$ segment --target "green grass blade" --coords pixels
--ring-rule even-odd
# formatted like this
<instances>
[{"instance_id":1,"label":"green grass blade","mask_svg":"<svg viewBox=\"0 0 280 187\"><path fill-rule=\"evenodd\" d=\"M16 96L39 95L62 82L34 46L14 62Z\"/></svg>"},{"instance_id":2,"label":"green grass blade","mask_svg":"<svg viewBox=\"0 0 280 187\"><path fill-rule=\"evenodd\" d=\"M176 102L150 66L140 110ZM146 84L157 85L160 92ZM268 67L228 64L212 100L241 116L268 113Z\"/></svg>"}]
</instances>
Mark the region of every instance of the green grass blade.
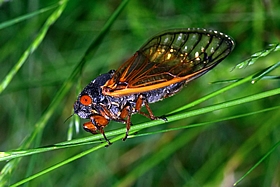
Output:
<instances>
[{"instance_id":1,"label":"green grass blade","mask_svg":"<svg viewBox=\"0 0 280 187\"><path fill-rule=\"evenodd\" d=\"M242 79L231 81L236 83L234 83L229 85L223 88L222 88L218 91L216 91L206 96L192 102L176 110L169 114L175 113L192 107L201 103L211 98L220 94L246 82L251 81L254 83L263 77L270 72L278 67L280 63L276 63L268 68L252 75L248 76L245 78L240 78ZM268 55L273 52L280 50L280 45L278 44L270 44L271 48L257 53L253 54L249 59L242 62L235 66L239 68L239 69L245 67L245 64L250 65L261 57L264 57ZM228 81L226 82L231 82L229 81Z\"/></svg>"},{"instance_id":2,"label":"green grass blade","mask_svg":"<svg viewBox=\"0 0 280 187\"><path fill-rule=\"evenodd\" d=\"M279 51L280 49L280 45L279 43L277 44L271 44L269 45L269 49L265 49L265 50L255 53L248 59L236 65L235 68L240 69L241 69L254 64L259 58L264 57L272 53L273 52Z\"/></svg>"},{"instance_id":3,"label":"green grass blade","mask_svg":"<svg viewBox=\"0 0 280 187\"><path fill-rule=\"evenodd\" d=\"M260 165L260 163L264 161L271 153L273 153L280 144L280 141L274 145L259 161L253 166L239 179L234 183L234 186L238 185L243 179L253 171L256 167Z\"/></svg>"},{"instance_id":4,"label":"green grass blade","mask_svg":"<svg viewBox=\"0 0 280 187\"><path fill-rule=\"evenodd\" d=\"M58 4L54 4L56 5L52 5L48 7L40 9L40 10L27 14L11 20L7 21L3 23L0 23L0 30L4 28L8 27L20 22L31 18L40 14L44 13L57 7L58 6L60 5Z\"/></svg>"},{"instance_id":5,"label":"green grass blade","mask_svg":"<svg viewBox=\"0 0 280 187\"><path fill-rule=\"evenodd\" d=\"M185 112L181 114L172 115L168 117L168 122L171 122L183 119L197 115L200 115L217 110L219 110L230 107L254 101L275 95L280 94L280 88L261 93L237 99L223 103L218 104L191 111ZM84 145L88 144L97 143L100 138L102 138L101 133L100 135L90 136L92 137L83 138L65 142L60 143L49 147L34 149L6 152L1 152L0 161L7 160L14 158L31 155L33 154L45 152L47 151L76 146ZM140 130L165 123L164 121L158 120L156 121L152 121L145 123L139 124L131 127L131 134ZM276 106L270 108L236 116L229 117L212 122L211 123L242 117L259 113L277 109L280 107ZM108 137L116 135L123 134L127 130L124 128L120 129L105 133L109 136ZM177 130L187 128L195 127L205 125L205 123L200 124L179 127L177 128L160 131L161 132L165 132L173 130ZM142 135L130 135L129 138L134 137L140 136ZM152 133L146 133L149 134L154 134Z\"/></svg>"},{"instance_id":6,"label":"green grass blade","mask_svg":"<svg viewBox=\"0 0 280 187\"><path fill-rule=\"evenodd\" d=\"M264 78L265 76L266 75L280 66L280 62L277 63L266 69L262 72L261 72L253 78L252 82L253 84L260 80Z\"/></svg>"},{"instance_id":7,"label":"green grass blade","mask_svg":"<svg viewBox=\"0 0 280 187\"><path fill-rule=\"evenodd\" d=\"M13 78L18 71L25 62L29 55L33 53L37 48L44 38L50 26L59 18L65 7L67 3L67 0L63 1L61 1L61 3L59 7L54 11L46 21L39 33L35 39L24 53L16 64L7 75L4 79L0 85L0 94L6 88ZM5 165L1 171L0 182L1 180L1 185L5 185L8 182L10 174L11 173L15 170L18 165L20 161L20 159L15 159L17 160L13 160ZM36 136L31 136L31 138L27 138L25 142L21 147L28 147L33 139ZM35 129L36 133L32 133L34 134L38 134L40 128L37 128L37 130Z\"/></svg>"},{"instance_id":8,"label":"green grass blade","mask_svg":"<svg viewBox=\"0 0 280 187\"><path fill-rule=\"evenodd\" d=\"M201 129L190 129L191 133L186 131L179 136L173 140L172 141L172 146L167 146L157 147L157 150L155 150L156 154L152 154L140 164L131 171L124 177L119 181L112 186L130 186L142 175L152 168L157 165L171 154L182 147L188 142L190 141L200 133L201 133ZM154 144L153 147L155 146Z\"/></svg>"},{"instance_id":9,"label":"green grass blade","mask_svg":"<svg viewBox=\"0 0 280 187\"><path fill-rule=\"evenodd\" d=\"M102 41L100 31L121 2L89 1L85 3L75 0L70 0L57 21L50 27L41 43L23 64L1 94L0 115L1 122L0 131L0 155L1 165L0 186L82 186L86 187L122 185L139 186L232 186L238 179L243 178L236 186L279 186L279 145L275 150L270 149L279 142L279 134L280 98L278 94L280 71L277 63L280 59L279 42L279 2L269 0L264 4L260 2L227 2L223 1L207 2L177 0L173 1L129 1L125 9L114 23L110 32L101 32L106 36ZM133 115L131 132L126 143L120 140L124 136L126 129L124 125L113 121L105 128L106 135L114 144L106 149L101 144L106 144L101 134L92 135L83 131L80 123L87 121L76 115L66 123L62 123L71 113L73 101L84 85L98 75L112 69L116 69L127 59L149 38L159 32L173 28L195 28L202 27L217 30L229 35L236 41L235 50L218 66L208 74L189 84L180 93L161 102L151 104L151 108L155 115L167 115L168 121L152 121L140 115ZM20 1L0 1L1 52L1 84L5 77L36 38L44 23L59 6L60 0L50 3L46 1L34 1L27 3ZM70 128L67 138L67 123L74 120L74 125ZM234 71L230 71L238 62L242 62ZM214 80L218 80L219 85L210 85ZM58 6L48 11L52 5ZM268 43L276 43L267 48ZM185 7L193 7L186 11ZM48 12L40 13L43 9ZM274 151L265 158L270 151ZM185 107L176 111L181 106Z\"/></svg>"},{"instance_id":10,"label":"green grass blade","mask_svg":"<svg viewBox=\"0 0 280 187\"><path fill-rule=\"evenodd\" d=\"M67 3L67 0L63 0L65 1L61 1L60 7L58 7L46 21L45 23L39 32L35 39L22 55L19 60L12 68L9 73L5 76L4 80L0 83L0 94L2 93L12 80L13 78L22 66L26 61L29 56L36 50L43 40L48 30L53 23L59 18Z\"/></svg>"},{"instance_id":11,"label":"green grass blade","mask_svg":"<svg viewBox=\"0 0 280 187\"><path fill-rule=\"evenodd\" d=\"M34 125L35 129L34 130L28 138L26 138L22 145L21 145L19 149L27 149L35 139L43 130L48 120L51 116L60 102L68 92L72 86L72 83L79 74L81 72L82 68L89 58L93 55L96 50L97 47L101 42L104 37L106 32L109 30L113 23L116 19L125 6L127 4L128 0L124 0L120 5L116 11L112 15L106 23L102 29L100 33L96 38L91 44L87 51L85 53L81 61L79 62L70 76L65 82L61 88L57 93L52 101L37 123ZM1 180L10 173L15 169L18 164L20 160L20 158L11 161L2 169L0 179ZM59 8L54 14L56 13L57 14L62 12L63 10ZM50 18L51 21L54 18ZM65 3L67 2L66 0Z\"/></svg>"},{"instance_id":12,"label":"green grass blade","mask_svg":"<svg viewBox=\"0 0 280 187\"><path fill-rule=\"evenodd\" d=\"M11 187L15 187L23 184L27 182L43 175L67 164L73 161L78 159L79 158L83 157L88 154L92 153L92 152L104 147L107 146L107 142L104 142L88 150L71 157L68 159L62 161L57 164L42 171L24 179L12 185L11 186ZM122 135L111 140L113 142L118 141L116 140L122 139Z\"/></svg>"}]
</instances>

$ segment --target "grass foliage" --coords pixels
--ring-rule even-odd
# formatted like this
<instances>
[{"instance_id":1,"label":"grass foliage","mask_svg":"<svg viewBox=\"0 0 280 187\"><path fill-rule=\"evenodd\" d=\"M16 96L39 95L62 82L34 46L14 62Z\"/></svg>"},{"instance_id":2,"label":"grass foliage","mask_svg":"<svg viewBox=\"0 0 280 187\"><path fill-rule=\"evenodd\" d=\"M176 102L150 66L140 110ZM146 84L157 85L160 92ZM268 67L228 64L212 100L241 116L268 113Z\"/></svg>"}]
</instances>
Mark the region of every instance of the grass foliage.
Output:
<instances>
[{"instance_id":1,"label":"grass foliage","mask_svg":"<svg viewBox=\"0 0 280 187\"><path fill-rule=\"evenodd\" d=\"M0 111L0 163L1 169L0 186L18 186L23 184L27 186L207 186L280 186L280 181L280 135L279 116L280 41L280 4L276 1L186 1L182 0L144 1L133 0L89 1L85 3L77 0L49 1L0 1L0 64ZM236 46L231 55L214 69L202 77L190 83L178 95L150 105L156 115L166 115L168 122L152 121L136 114L132 118L133 126L129 137L126 142L121 141L126 129L122 124L111 122L105 130L107 136L113 144L105 149L106 143L100 134L92 135L82 130L82 124L86 121L74 116L65 121L73 112L72 106L80 90L99 74L116 68L133 54L149 38L159 32L173 28L211 28L225 33L235 38Z\"/></svg>"}]
</instances>

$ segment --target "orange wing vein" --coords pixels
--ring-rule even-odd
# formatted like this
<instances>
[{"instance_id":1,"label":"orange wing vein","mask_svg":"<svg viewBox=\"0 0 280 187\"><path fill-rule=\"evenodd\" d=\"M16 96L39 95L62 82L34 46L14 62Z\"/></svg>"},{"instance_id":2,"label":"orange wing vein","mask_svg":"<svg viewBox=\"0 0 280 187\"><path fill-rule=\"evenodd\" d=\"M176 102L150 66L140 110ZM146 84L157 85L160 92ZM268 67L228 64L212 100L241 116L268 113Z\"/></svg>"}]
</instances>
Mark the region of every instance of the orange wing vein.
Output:
<instances>
[{"instance_id":1,"label":"orange wing vein","mask_svg":"<svg viewBox=\"0 0 280 187\"><path fill-rule=\"evenodd\" d=\"M120 96L137 93L145 92L165 87L178 82L185 81L186 83L199 77L207 72L214 67L226 57L234 49L234 42L230 37L222 33L213 30L197 29L187 29L183 30L173 30L165 32L156 36L151 39L144 45L128 60L117 70L113 76L103 87L103 93L107 95L116 96Z\"/></svg>"}]
</instances>

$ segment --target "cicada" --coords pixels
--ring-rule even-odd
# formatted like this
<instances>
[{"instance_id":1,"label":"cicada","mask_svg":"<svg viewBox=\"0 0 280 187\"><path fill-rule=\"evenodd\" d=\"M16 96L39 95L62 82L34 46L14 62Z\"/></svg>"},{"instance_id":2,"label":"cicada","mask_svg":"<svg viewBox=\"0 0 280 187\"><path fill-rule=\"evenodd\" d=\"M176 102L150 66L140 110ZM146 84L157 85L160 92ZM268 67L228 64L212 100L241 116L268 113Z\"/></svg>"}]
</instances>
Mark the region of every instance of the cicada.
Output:
<instances>
[{"instance_id":1,"label":"cicada","mask_svg":"<svg viewBox=\"0 0 280 187\"><path fill-rule=\"evenodd\" d=\"M138 113L152 120L162 119L167 120L163 117L155 117L149 106L150 103L156 102L168 97L172 96L181 90L185 84L203 75L220 63L223 59L227 57L234 47L234 41L227 35L217 31L204 29L189 29L171 30L161 33L153 37L145 44L130 58L116 70L110 70L108 73L102 74L88 84L79 95L74 105L74 112L80 117L86 119L90 119L90 121L83 124L84 129L94 134L98 132L102 133L106 141L110 144L110 142L104 133L104 129L111 120L126 124L126 133L123 139L124 140L128 137L129 131L132 124L131 119L132 114ZM147 108L147 113L140 110L143 106Z\"/></svg>"}]
</instances>

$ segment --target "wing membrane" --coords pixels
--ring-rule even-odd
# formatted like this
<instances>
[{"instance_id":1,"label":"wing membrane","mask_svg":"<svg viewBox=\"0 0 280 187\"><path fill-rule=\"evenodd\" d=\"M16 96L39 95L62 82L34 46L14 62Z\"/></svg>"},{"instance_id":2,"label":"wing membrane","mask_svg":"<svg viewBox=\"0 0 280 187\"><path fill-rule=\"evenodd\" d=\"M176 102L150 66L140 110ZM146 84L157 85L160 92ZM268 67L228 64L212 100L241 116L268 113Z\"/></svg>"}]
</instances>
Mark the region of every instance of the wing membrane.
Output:
<instances>
[{"instance_id":1,"label":"wing membrane","mask_svg":"<svg viewBox=\"0 0 280 187\"><path fill-rule=\"evenodd\" d=\"M144 45L127 61L118 69L112 78L104 86L103 92L108 95L119 96L142 92L145 92L164 87L182 81L188 82L204 74L214 67L220 62L233 50L234 44L233 40L228 36L222 33L213 30L197 29L188 29L184 30L174 30L163 33L156 36L151 39Z\"/></svg>"}]
</instances>

